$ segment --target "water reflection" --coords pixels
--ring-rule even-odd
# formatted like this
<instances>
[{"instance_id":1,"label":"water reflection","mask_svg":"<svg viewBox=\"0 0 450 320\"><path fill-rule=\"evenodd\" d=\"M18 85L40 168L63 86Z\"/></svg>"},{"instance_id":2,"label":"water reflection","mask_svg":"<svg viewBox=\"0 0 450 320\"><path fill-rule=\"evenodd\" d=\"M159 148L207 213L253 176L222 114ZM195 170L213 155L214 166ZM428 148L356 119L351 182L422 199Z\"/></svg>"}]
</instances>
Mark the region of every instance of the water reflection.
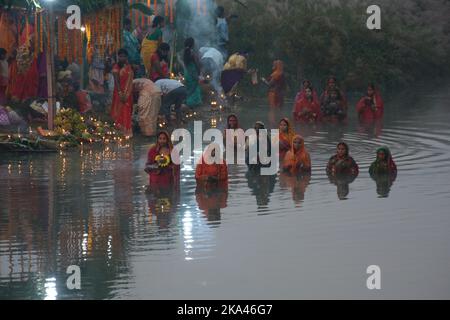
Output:
<instances>
[{"instance_id":1,"label":"water reflection","mask_svg":"<svg viewBox=\"0 0 450 320\"><path fill-rule=\"evenodd\" d=\"M147 191L146 196L148 204L149 216L150 222L152 222L154 217L156 217L156 223L160 229L168 229L175 214L176 213L180 203L180 195L179 190L175 189L166 188L162 189L155 189L151 192Z\"/></svg>"},{"instance_id":2,"label":"water reflection","mask_svg":"<svg viewBox=\"0 0 450 320\"><path fill-rule=\"evenodd\" d=\"M199 209L203 212L207 219L210 224L214 226L220 225L221 217L221 210L227 208L228 194L228 187L223 187L207 188L197 187L196 192L196 199Z\"/></svg>"},{"instance_id":3,"label":"water reflection","mask_svg":"<svg viewBox=\"0 0 450 320\"><path fill-rule=\"evenodd\" d=\"M248 183L248 187L252 190L252 195L256 197L256 202L258 207L267 207L270 202L270 196L274 191L276 183L276 175L261 175L260 171L256 170L249 170L246 175Z\"/></svg>"},{"instance_id":4,"label":"water reflection","mask_svg":"<svg viewBox=\"0 0 450 320\"><path fill-rule=\"evenodd\" d=\"M393 185L397 177L397 174L372 174L371 177L374 182L375 180L376 186L376 191L380 198L385 198L389 197L390 192Z\"/></svg>"},{"instance_id":5,"label":"water reflection","mask_svg":"<svg viewBox=\"0 0 450 320\"><path fill-rule=\"evenodd\" d=\"M350 184L351 184L356 180L357 176L348 174L349 175L335 175L337 176L328 175L328 178L331 184L335 185L337 188L337 195L339 200L347 200L350 192Z\"/></svg>"},{"instance_id":6,"label":"water reflection","mask_svg":"<svg viewBox=\"0 0 450 320\"><path fill-rule=\"evenodd\" d=\"M305 194L306 190L310 183L311 179L311 174L305 174L294 176L283 172L280 176L280 184L281 188L287 188L291 190L293 202L298 206L305 200Z\"/></svg>"},{"instance_id":7,"label":"water reflection","mask_svg":"<svg viewBox=\"0 0 450 320\"><path fill-rule=\"evenodd\" d=\"M292 177L280 174L280 186L276 184L277 176L262 176L257 172L247 172L247 166L229 166L229 190L197 190L193 166L183 166L181 190L161 190L155 194L146 194L143 190L149 179L143 171L151 141L137 138L127 146L92 147L49 155L20 155L0 154L0 298L64 299L165 298L178 294L175 298L222 298L221 293L245 292L244 299L265 292L261 288L269 286L285 298L308 298L311 291L324 298L360 297L359 292L347 287L342 288L341 283L354 284L354 273L348 275L349 261L373 261L371 256L360 256L361 252L383 252L384 264L408 265L409 270L391 271L405 283L426 268L443 275L448 264L449 188L448 162L450 158L448 98L427 98L421 104L414 100L402 106L389 104L383 130L378 133L373 126L366 132L358 132L358 123L351 120L348 126L331 125L297 126L297 132L305 136L313 164L312 176ZM339 140L348 141L352 148L352 154L365 171L373 160L373 151L385 144L391 148L403 177L381 176L371 178L364 172L354 185L354 177L326 178L323 167ZM253 103L248 107L239 105L236 109L242 128L252 127L257 115L263 122L272 116L275 128L280 118L290 114L290 107L267 116L268 107ZM442 278L437 276L408 289L396 287L396 296L448 297L448 284L438 285ZM319 280L329 269L329 256L340 255L345 263L333 263L333 270L342 281L331 290L324 290ZM67 265L80 265L83 278L81 292L68 291L65 287ZM336 195L327 193L336 186L339 199L348 199L351 186L357 196L345 202L346 220L335 216ZM242 261L237 271L215 273L206 271L220 269L226 261ZM235 279L238 271L247 275L251 285L240 287ZM297 215L299 205L308 209L308 215ZM380 197L389 197L389 202L375 198L375 190ZM367 206L367 215L360 215L361 206ZM267 236L267 232L274 232L279 241ZM404 264L417 258L421 263ZM390 192L395 181L395 198ZM349 267L364 270L360 264ZM265 252L273 255L268 260ZM263 262L268 268L260 269ZM269 293L262 298L272 298ZM421 250L409 250L412 246Z\"/></svg>"}]
</instances>

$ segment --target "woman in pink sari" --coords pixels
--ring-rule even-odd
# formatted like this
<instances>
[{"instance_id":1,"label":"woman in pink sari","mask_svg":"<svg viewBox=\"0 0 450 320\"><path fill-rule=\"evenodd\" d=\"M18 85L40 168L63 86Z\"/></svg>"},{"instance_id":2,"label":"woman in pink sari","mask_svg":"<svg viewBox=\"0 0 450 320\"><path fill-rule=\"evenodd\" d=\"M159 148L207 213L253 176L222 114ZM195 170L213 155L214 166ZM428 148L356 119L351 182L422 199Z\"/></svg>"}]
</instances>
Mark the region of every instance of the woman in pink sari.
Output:
<instances>
[{"instance_id":1,"label":"woman in pink sari","mask_svg":"<svg viewBox=\"0 0 450 320\"><path fill-rule=\"evenodd\" d=\"M128 54L126 50L120 49L118 53L119 61L113 68L113 72L115 83L111 112L111 116L115 122L117 128L123 131L124 134L131 137L132 135L132 123L133 91L133 81L134 75L132 67L128 62Z\"/></svg>"}]
</instances>

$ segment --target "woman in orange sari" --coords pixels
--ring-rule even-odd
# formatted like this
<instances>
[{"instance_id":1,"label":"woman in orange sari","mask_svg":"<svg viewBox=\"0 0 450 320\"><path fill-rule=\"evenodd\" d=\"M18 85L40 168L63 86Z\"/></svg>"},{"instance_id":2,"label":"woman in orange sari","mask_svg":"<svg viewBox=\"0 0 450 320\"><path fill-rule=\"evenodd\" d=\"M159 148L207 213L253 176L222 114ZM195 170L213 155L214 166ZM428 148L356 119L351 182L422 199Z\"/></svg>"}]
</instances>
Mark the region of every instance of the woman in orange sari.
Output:
<instances>
[{"instance_id":1,"label":"woman in orange sari","mask_svg":"<svg viewBox=\"0 0 450 320\"><path fill-rule=\"evenodd\" d=\"M310 156L305 147L304 140L300 135L295 135L292 141L292 146L290 151L286 155L283 162L283 171L292 175L307 174L311 173L311 160Z\"/></svg>"},{"instance_id":2,"label":"woman in orange sari","mask_svg":"<svg viewBox=\"0 0 450 320\"><path fill-rule=\"evenodd\" d=\"M223 189L228 187L228 168L225 160L224 160L220 151L220 146L216 143L212 143L214 144L209 145L203 154L201 161L197 164L195 176L197 181L198 188L209 189Z\"/></svg>"},{"instance_id":3,"label":"woman in orange sari","mask_svg":"<svg viewBox=\"0 0 450 320\"><path fill-rule=\"evenodd\" d=\"M295 135L295 131L288 118L283 118L279 123L279 152L280 160L283 160L286 154L291 148L291 144L293 139Z\"/></svg>"},{"instance_id":4,"label":"woman in orange sari","mask_svg":"<svg viewBox=\"0 0 450 320\"><path fill-rule=\"evenodd\" d=\"M124 134L128 136L132 136L132 123L131 119L132 115L133 99L133 81L134 75L132 67L128 62L128 52L124 49L120 49L118 53L119 61L113 68L113 73L115 82L111 112L111 116L115 122L118 129L123 131Z\"/></svg>"},{"instance_id":5,"label":"woman in orange sari","mask_svg":"<svg viewBox=\"0 0 450 320\"><path fill-rule=\"evenodd\" d=\"M262 81L266 83L269 87L269 91L268 95L269 103L272 108L282 108L284 101L284 95L286 87L284 72L284 63L280 60L276 60L273 64L273 71L268 79L263 78Z\"/></svg>"}]
</instances>

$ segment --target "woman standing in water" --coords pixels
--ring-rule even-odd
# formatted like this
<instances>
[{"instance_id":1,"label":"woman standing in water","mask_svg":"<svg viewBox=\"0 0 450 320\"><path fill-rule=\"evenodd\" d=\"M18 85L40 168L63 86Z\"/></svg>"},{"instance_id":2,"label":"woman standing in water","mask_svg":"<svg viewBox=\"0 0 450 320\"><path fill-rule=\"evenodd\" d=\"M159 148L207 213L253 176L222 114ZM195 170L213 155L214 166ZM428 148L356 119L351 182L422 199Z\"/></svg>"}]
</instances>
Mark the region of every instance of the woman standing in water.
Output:
<instances>
[{"instance_id":1,"label":"woman standing in water","mask_svg":"<svg viewBox=\"0 0 450 320\"><path fill-rule=\"evenodd\" d=\"M197 165L196 169L195 176L197 183L197 187L204 190L214 188L228 188L228 168L226 163L221 154L219 144L214 143L209 145L203 154L201 161Z\"/></svg>"},{"instance_id":2,"label":"woman standing in water","mask_svg":"<svg viewBox=\"0 0 450 320\"><path fill-rule=\"evenodd\" d=\"M325 121L329 121L333 122L346 120L347 116L347 109L345 105L345 102L341 95L340 91L336 89L332 90L329 90L326 98L323 102L321 106L321 112Z\"/></svg>"},{"instance_id":3,"label":"woman standing in water","mask_svg":"<svg viewBox=\"0 0 450 320\"><path fill-rule=\"evenodd\" d=\"M288 118L283 118L279 123L279 156L281 161L283 160L286 154L291 148L291 144L295 135L295 132Z\"/></svg>"},{"instance_id":4,"label":"woman standing in water","mask_svg":"<svg viewBox=\"0 0 450 320\"><path fill-rule=\"evenodd\" d=\"M382 118L384 113L384 103L379 92L375 88L374 84L368 84L367 95L361 98L357 105L356 109L359 117L359 120L364 123L370 123L374 121Z\"/></svg>"},{"instance_id":5,"label":"woman standing in water","mask_svg":"<svg viewBox=\"0 0 450 320\"><path fill-rule=\"evenodd\" d=\"M311 88L306 88L304 91L304 96L300 100L296 102L293 112L293 116L296 121L300 121L306 123L311 123L319 121L321 118L321 112L319 102L317 98L314 94Z\"/></svg>"},{"instance_id":6,"label":"woman standing in water","mask_svg":"<svg viewBox=\"0 0 450 320\"><path fill-rule=\"evenodd\" d=\"M162 130L157 136L157 143L149 149L147 164L145 171L149 174L149 186L150 190L158 188L161 189L178 188L180 176L179 169L179 165L176 165L171 157L173 146L169 134Z\"/></svg>"},{"instance_id":7,"label":"woman standing in water","mask_svg":"<svg viewBox=\"0 0 450 320\"><path fill-rule=\"evenodd\" d=\"M349 148L347 144L342 142L337 145L337 151L336 155L332 156L329 161L326 170L328 175L331 176L348 175L357 176L359 173L359 168L357 164L353 158L349 154Z\"/></svg>"},{"instance_id":8,"label":"woman standing in water","mask_svg":"<svg viewBox=\"0 0 450 320\"><path fill-rule=\"evenodd\" d=\"M128 52L124 49L120 49L118 52L118 63L114 66L112 71L115 83L113 97L111 112L111 116L119 130L123 131L124 134L131 137L132 135L132 123L131 119L132 115L133 99L133 81L134 75L132 67L128 62Z\"/></svg>"},{"instance_id":9,"label":"woman standing in water","mask_svg":"<svg viewBox=\"0 0 450 320\"><path fill-rule=\"evenodd\" d=\"M370 167L369 172L371 176L384 174L395 175L397 174L397 167L394 161L390 151L388 147L380 147L377 151L377 156L376 160L372 163Z\"/></svg>"},{"instance_id":10,"label":"woman standing in water","mask_svg":"<svg viewBox=\"0 0 450 320\"><path fill-rule=\"evenodd\" d=\"M319 104L320 104L318 95L316 90L314 89L310 80L304 80L303 83L302 82L303 87L297 94L295 99L295 103L297 103L301 100L305 98L306 98L306 94L308 89L311 91L312 95L312 99Z\"/></svg>"},{"instance_id":11,"label":"woman standing in water","mask_svg":"<svg viewBox=\"0 0 450 320\"><path fill-rule=\"evenodd\" d=\"M159 46L163 41L163 37L162 28L164 28L165 23L164 18L160 16L156 16L153 20L151 30L142 42L141 54L142 58L147 74L150 75L151 69L151 59L153 55L157 50Z\"/></svg>"},{"instance_id":12,"label":"woman standing in water","mask_svg":"<svg viewBox=\"0 0 450 320\"><path fill-rule=\"evenodd\" d=\"M299 135L295 135L292 141L292 146L290 151L286 155L284 159L282 167L284 172L288 173L292 175L307 174L311 174L311 160L310 156L305 147L304 139Z\"/></svg>"},{"instance_id":13,"label":"woman standing in water","mask_svg":"<svg viewBox=\"0 0 450 320\"><path fill-rule=\"evenodd\" d=\"M284 103L284 95L286 87L286 83L284 73L284 63L280 60L276 60L273 64L273 71L268 79L263 78L262 81L266 83L269 87L268 100L269 98L269 105L273 108L281 108Z\"/></svg>"},{"instance_id":14,"label":"woman standing in water","mask_svg":"<svg viewBox=\"0 0 450 320\"><path fill-rule=\"evenodd\" d=\"M197 54L194 50L195 42L193 38L189 38L185 40L184 59L185 70L184 71L186 83L186 87L188 92L186 103L189 107L193 107L201 105L202 101L201 90L199 85L200 65L199 59Z\"/></svg>"}]
</instances>

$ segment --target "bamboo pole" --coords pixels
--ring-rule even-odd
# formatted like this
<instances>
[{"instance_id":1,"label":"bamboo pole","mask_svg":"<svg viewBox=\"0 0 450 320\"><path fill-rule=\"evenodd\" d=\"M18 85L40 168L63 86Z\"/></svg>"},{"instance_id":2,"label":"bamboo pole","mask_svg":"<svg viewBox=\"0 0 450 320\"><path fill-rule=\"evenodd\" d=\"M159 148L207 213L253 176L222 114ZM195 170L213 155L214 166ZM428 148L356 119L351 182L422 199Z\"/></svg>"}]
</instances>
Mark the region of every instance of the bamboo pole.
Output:
<instances>
[{"instance_id":1,"label":"bamboo pole","mask_svg":"<svg viewBox=\"0 0 450 320\"><path fill-rule=\"evenodd\" d=\"M48 21L49 21L48 31L47 35L49 38L48 40L50 45L49 46L46 54L47 74L48 96L48 129L53 131L54 125L54 120L56 111L55 108L56 101L55 92L55 78L54 55L54 44L55 40L54 19L53 5L49 2L49 9L48 13L49 17Z\"/></svg>"}]
</instances>

